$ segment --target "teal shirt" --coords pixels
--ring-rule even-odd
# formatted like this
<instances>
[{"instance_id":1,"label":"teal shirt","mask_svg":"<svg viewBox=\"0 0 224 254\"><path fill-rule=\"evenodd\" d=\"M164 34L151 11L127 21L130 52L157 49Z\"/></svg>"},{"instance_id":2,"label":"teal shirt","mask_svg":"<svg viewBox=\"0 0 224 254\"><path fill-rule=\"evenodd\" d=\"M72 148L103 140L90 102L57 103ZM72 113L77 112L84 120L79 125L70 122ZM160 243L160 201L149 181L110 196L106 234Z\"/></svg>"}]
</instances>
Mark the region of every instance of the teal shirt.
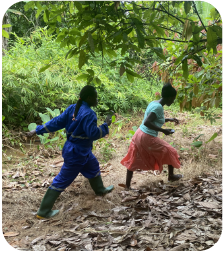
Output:
<instances>
[{"instance_id":1,"label":"teal shirt","mask_svg":"<svg viewBox=\"0 0 224 254\"><path fill-rule=\"evenodd\" d=\"M161 104L155 101L152 101L148 106L145 112L144 118L141 125L140 124L140 129L145 133L155 137L159 136L158 135L158 131L157 131L150 129L144 125L144 122L149 114L150 113L152 112L156 114L156 118L157 117L155 121L153 121L153 124L161 128L161 126L165 123L164 112L163 108Z\"/></svg>"}]
</instances>

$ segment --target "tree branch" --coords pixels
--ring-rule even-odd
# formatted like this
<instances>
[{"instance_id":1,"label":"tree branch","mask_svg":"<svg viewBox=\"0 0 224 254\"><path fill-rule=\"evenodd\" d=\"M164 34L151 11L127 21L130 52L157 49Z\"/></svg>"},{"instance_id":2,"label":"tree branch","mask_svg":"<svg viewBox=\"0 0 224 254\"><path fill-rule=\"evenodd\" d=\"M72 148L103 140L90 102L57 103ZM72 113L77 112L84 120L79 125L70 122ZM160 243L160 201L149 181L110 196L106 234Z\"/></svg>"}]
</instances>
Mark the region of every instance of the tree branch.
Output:
<instances>
[{"instance_id":1,"label":"tree branch","mask_svg":"<svg viewBox=\"0 0 224 254\"><path fill-rule=\"evenodd\" d=\"M182 23L183 25L184 23L182 20L170 13L165 10L160 9L156 8L154 8L153 11L155 10L163 12L176 19ZM142 7L144 8L139 8L142 10L148 10L151 8ZM132 11L134 10L125 10L125 12Z\"/></svg>"},{"instance_id":2,"label":"tree branch","mask_svg":"<svg viewBox=\"0 0 224 254\"><path fill-rule=\"evenodd\" d=\"M201 23L207 33L207 30L201 19L201 18L198 12L195 4L193 0L192 2L194 6L195 11L197 14L199 18Z\"/></svg>"},{"instance_id":3,"label":"tree branch","mask_svg":"<svg viewBox=\"0 0 224 254\"><path fill-rule=\"evenodd\" d=\"M182 35L182 33L171 29L169 28L167 28L164 26L159 25L159 27L160 27L173 32L175 33L179 33L178 34ZM145 23L142 24L145 25L149 25L151 24Z\"/></svg>"},{"instance_id":4,"label":"tree branch","mask_svg":"<svg viewBox=\"0 0 224 254\"><path fill-rule=\"evenodd\" d=\"M152 38L148 40L154 39L158 39L162 40L173 41L177 42L186 43L186 41L179 40L164 38L158 37L154 37L156 38ZM188 41L192 42L194 41L190 40Z\"/></svg>"}]
</instances>

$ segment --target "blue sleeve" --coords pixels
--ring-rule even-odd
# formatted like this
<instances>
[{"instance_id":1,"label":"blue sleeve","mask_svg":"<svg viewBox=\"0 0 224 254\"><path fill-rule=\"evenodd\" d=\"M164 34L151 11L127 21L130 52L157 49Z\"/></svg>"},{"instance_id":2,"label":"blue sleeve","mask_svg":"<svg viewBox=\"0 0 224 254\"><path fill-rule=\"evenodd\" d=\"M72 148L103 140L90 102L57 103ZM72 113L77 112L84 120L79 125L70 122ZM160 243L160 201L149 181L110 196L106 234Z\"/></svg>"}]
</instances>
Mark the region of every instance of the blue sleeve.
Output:
<instances>
[{"instance_id":1,"label":"blue sleeve","mask_svg":"<svg viewBox=\"0 0 224 254\"><path fill-rule=\"evenodd\" d=\"M70 110L73 105L70 105L62 114L54 118L46 123L42 125L38 125L36 128L36 131L37 135L43 135L44 133L48 133L57 131L66 127L68 121L68 117L70 112Z\"/></svg>"},{"instance_id":2,"label":"blue sleeve","mask_svg":"<svg viewBox=\"0 0 224 254\"><path fill-rule=\"evenodd\" d=\"M105 123L104 122L101 126L97 127L97 118L95 114L94 113L92 114L88 114L88 115L84 117L83 122L83 129L89 139L94 140L100 139L101 138L105 136L110 133L109 132L108 125Z\"/></svg>"}]
</instances>

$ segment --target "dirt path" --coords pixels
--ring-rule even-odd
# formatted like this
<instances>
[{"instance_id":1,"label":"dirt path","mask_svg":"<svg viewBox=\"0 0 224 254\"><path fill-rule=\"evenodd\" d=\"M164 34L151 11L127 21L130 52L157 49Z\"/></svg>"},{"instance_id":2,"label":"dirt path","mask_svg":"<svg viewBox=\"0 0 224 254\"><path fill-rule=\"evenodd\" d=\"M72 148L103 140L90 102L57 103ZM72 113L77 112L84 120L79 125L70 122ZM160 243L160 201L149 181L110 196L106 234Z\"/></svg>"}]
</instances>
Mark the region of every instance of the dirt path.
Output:
<instances>
[{"instance_id":1,"label":"dirt path","mask_svg":"<svg viewBox=\"0 0 224 254\"><path fill-rule=\"evenodd\" d=\"M184 174L184 178L175 184L168 183L166 168L161 175L156 175L152 172L135 171L132 184L134 190L129 192L117 184L125 184L126 169L119 163L128 150L129 140L125 139L122 133L126 133L130 127L139 122L132 123L125 129L121 130L121 136L108 137L107 142L117 151L112 153L113 157L107 163L101 164L102 175L105 186L112 184L116 187L114 191L104 197L96 197L91 189L87 180L81 175L61 194L55 204L55 208L60 210L60 214L49 220L39 220L34 217L43 196L55 175L58 173L63 162L60 153L54 158L47 158L49 151L43 151L38 159L20 161L15 160L10 164L3 164L2 218L3 230L6 240L10 245L19 250L70 250L74 251L83 250L111 250L115 251L130 250L204 250L213 246L220 237L222 225L222 175L221 144L222 138L221 131L216 139L200 149L192 150L190 145L198 133L192 132L185 136L183 125L176 129L175 137L161 137L173 145L178 150L182 165L181 169L175 172ZM200 138L203 142L209 139L213 133L220 131L220 126L215 127L205 126L200 131L205 134ZM103 161L102 144L98 143L94 152L99 161ZM179 150L182 148L190 148L185 150Z\"/></svg>"}]
</instances>

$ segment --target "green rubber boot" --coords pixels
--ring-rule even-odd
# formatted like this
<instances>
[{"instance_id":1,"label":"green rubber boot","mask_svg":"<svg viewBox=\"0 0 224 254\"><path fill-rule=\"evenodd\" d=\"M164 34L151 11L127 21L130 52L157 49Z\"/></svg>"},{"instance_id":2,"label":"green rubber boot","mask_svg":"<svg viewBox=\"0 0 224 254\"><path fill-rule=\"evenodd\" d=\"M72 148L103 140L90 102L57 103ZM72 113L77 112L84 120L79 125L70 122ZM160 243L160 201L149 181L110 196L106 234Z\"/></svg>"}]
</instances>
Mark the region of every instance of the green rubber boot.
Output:
<instances>
[{"instance_id":1,"label":"green rubber boot","mask_svg":"<svg viewBox=\"0 0 224 254\"><path fill-rule=\"evenodd\" d=\"M89 179L88 179L92 188L94 191L96 195L101 196L106 194L110 192L114 189L114 186L112 185L106 188L104 186L102 180L101 175L97 175L99 176Z\"/></svg>"},{"instance_id":2,"label":"green rubber boot","mask_svg":"<svg viewBox=\"0 0 224 254\"><path fill-rule=\"evenodd\" d=\"M56 200L61 193L61 192L48 188L47 193L46 191L45 195L42 200L39 210L37 212L37 216L35 216L39 219L51 218L52 217L59 213L59 210L51 210Z\"/></svg>"}]
</instances>

